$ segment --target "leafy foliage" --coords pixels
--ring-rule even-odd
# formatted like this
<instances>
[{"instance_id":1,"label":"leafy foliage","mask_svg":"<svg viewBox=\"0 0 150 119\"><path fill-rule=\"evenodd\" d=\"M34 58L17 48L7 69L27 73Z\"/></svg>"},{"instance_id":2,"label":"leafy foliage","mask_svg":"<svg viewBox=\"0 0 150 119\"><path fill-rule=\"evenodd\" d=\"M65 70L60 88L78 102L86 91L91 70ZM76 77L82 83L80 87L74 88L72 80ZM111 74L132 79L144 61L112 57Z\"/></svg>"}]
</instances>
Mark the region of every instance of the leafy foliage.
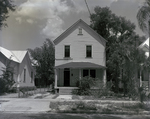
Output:
<instances>
[{"instance_id":1,"label":"leafy foliage","mask_svg":"<svg viewBox=\"0 0 150 119\"><path fill-rule=\"evenodd\" d=\"M96 84L96 80L98 80L91 77L87 77L89 76L85 77L84 77L80 79L77 79L77 87L80 89L77 90L75 90L71 93L75 94L80 95L90 95L91 93L91 87L95 85Z\"/></svg>"},{"instance_id":2,"label":"leafy foliage","mask_svg":"<svg viewBox=\"0 0 150 119\"><path fill-rule=\"evenodd\" d=\"M29 49L29 51L33 59L32 62L35 65L36 69L36 78L40 79L40 85L45 86L46 86L53 83L54 81L54 64L55 58L54 54L55 56L55 51L52 41L48 39L46 39L46 40L40 48L36 48L32 50L33 49Z\"/></svg>"},{"instance_id":3,"label":"leafy foliage","mask_svg":"<svg viewBox=\"0 0 150 119\"><path fill-rule=\"evenodd\" d=\"M0 28L3 26L8 26L6 25L8 24L4 23L4 20L5 22L8 17L9 10L10 11L14 11L15 9L15 5L12 4L12 0L0 0Z\"/></svg>"},{"instance_id":4,"label":"leafy foliage","mask_svg":"<svg viewBox=\"0 0 150 119\"><path fill-rule=\"evenodd\" d=\"M137 18L140 29L145 32L148 31L148 32L150 36L150 0L145 0L144 4L141 6L137 14Z\"/></svg>"},{"instance_id":5,"label":"leafy foliage","mask_svg":"<svg viewBox=\"0 0 150 119\"><path fill-rule=\"evenodd\" d=\"M134 29L135 31L135 25L128 20L127 20L123 17L117 16L110 11L108 7L106 7L102 8L97 6L96 8L95 6L94 12L91 16L91 27L98 33L108 41L106 45L106 55L107 75L107 79L108 81L112 81L114 85L113 88L114 91L117 92L119 91L119 82L123 82L123 89L124 95L130 93L130 88L134 89L134 92L137 93L138 89L139 83L137 75L138 69L140 69L140 64L144 62L145 62L146 58L144 54L146 54L143 52L136 48L141 42L144 37L141 37L135 34Z\"/></svg>"},{"instance_id":6,"label":"leafy foliage","mask_svg":"<svg viewBox=\"0 0 150 119\"><path fill-rule=\"evenodd\" d=\"M11 90L12 86L15 82L13 78L13 73L14 75L13 68L11 66L11 62L10 60L6 66L6 68L4 68L3 66L2 71L3 72L0 78L0 94L7 92L9 92Z\"/></svg>"}]
</instances>

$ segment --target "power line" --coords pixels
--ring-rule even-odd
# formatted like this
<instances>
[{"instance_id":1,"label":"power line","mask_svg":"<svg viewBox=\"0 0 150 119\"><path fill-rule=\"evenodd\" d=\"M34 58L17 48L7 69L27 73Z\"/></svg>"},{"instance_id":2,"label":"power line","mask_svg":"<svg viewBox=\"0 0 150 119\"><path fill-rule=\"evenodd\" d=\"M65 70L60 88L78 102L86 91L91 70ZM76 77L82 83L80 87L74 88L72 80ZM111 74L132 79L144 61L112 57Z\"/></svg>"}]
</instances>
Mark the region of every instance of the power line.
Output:
<instances>
[{"instance_id":1,"label":"power line","mask_svg":"<svg viewBox=\"0 0 150 119\"><path fill-rule=\"evenodd\" d=\"M88 5L86 0L85 1L85 3L87 7L88 11L91 17L91 13Z\"/></svg>"},{"instance_id":2,"label":"power line","mask_svg":"<svg viewBox=\"0 0 150 119\"><path fill-rule=\"evenodd\" d=\"M87 7L88 11L90 15L91 18L91 13L87 2L88 1L84 0ZM91 19L92 24L93 22L93 20Z\"/></svg>"}]
</instances>

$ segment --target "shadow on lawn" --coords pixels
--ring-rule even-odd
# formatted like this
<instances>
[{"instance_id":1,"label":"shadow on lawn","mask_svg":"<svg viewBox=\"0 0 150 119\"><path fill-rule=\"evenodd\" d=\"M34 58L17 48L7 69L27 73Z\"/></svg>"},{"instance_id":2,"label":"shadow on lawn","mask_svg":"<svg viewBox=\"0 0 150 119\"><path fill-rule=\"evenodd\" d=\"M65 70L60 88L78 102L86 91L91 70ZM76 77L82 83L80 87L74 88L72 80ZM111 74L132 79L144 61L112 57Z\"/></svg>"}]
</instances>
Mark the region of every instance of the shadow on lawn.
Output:
<instances>
[{"instance_id":1,"label":"shadow on lawn","mask_svg":"<svg viewBox=\"0 0 150 119\"><path fill-rule=\"evenodd\" d=\"M29 116L33 119L89 119L87 118L94 119L125 119L120 117L110 115L106 115L92 114L91 115L85 114L64 114L60 113L62 114L56 113L58 114L45 114L33 116Z\"/></svg>"}]
</instances>

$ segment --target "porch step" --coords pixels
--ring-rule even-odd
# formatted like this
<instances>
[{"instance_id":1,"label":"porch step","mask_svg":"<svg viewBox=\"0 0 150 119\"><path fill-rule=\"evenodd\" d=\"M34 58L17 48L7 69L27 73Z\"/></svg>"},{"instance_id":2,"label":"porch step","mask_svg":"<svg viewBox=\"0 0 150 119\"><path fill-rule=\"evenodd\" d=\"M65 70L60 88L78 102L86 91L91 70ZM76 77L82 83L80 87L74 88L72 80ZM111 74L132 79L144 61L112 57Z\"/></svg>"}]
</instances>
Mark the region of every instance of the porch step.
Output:
<instances>
[{"instance_id":1,"label":"porch step","mask_svg":"<svg viewBox=\"0 0 150 119\"><path fill-rule=\"evenodd\" d=\"M77 87L57 87L55 88L59 90L59 94L62 95L72 95L72 91L75 90L80 89Z\"/></svg>"},{"instance_id":2,"label":"porch step","mask_svg":"<svg viewBox=\"0 0 150 119\"><path fill-rule=\"evenodd\" d=\"M72 93L72 89L59 89L59 94L62 95L71 95Z\"/></svg>"}]
</instances>

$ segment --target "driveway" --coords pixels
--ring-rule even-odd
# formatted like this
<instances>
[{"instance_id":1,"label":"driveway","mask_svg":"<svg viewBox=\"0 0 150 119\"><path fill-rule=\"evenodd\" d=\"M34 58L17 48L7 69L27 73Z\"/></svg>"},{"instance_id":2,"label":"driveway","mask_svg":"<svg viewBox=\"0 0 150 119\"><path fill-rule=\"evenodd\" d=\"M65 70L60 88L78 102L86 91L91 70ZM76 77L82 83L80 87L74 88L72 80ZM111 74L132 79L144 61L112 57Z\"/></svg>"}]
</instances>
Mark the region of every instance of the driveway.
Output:
<instances>
[{"instance_id":1,"label":"driveway","mask_svg":"<svg viewBox=\"0 0 150 119\"><path fill-rule=\"evenodd\" d=\"M0 97L0 112L24 112L28 113L29 112L31 113L34 112L32 113L37 112L45 112L50 110L49 106L50 102L50 101L54 95L50 94L44 94L42 99L40 94L38 94L33 96L32 96L28 98L9 98L5 97L5 98ZM36 97L38 98L35 98Z\"/></svg>"}]
</instances>

